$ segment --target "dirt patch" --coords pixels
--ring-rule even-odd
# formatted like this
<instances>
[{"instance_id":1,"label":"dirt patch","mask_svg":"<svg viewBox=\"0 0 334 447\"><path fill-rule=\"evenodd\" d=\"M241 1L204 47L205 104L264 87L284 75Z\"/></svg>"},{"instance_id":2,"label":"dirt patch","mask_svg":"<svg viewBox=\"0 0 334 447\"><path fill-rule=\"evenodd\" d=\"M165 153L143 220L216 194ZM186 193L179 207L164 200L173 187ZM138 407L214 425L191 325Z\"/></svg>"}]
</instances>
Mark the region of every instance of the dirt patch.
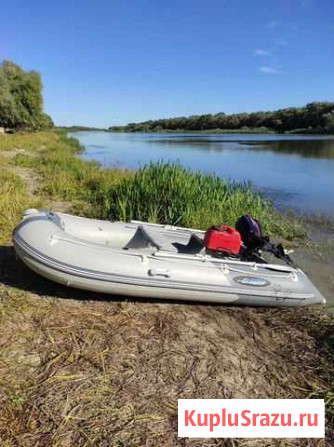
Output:
<instances>
[{"instance_id":1,"label":"dirt patch","mask_svg":"<svg viewBox=\"0 0 334 447\"><path fill-rule=\"evenodd\" d=\"M20 176L25 182L27 187L27 191L30 195L34 196L39 186L39 176L32 170L27 168L19 167L21 166L17 166L8 168Z\"/></svg>"},{"instance_id":2,"label":"dirt patch","mask_svg":"<svg viewBox=\"0 0 334 447\"><path fill-rule=\"evenodd\" d=\"M5 150L0 153L3 159L1 165L1 169L4 169L20 176L25 183L27 187L27 193L32 197L36 196L40 187L41 178L34 169L24 167L11 164L7 163L17 155L23 153L30 157L34 157L38 155L30 151L26 151L25 149L14 149L12 150ZM74 204L68 201L52 200L46 200L48 208L56 212L69 212Z\"/></svg>"},{"instance_id":3,"label":"dirt patch","mask_svg":"<svg viewBox=\"0 0 334 447\"><path fill-rule=\"evenodd\" d=\"M1 155L6 158L9 159L13 159L16 155L21 154L26 154L33 155L29 152L28 152L24 149L13 149L11 150L1 150Z\"/></svg>"},{"instance_id":4,"label":"dirt patch","mask_svg":"<svg viewBox=\"0 0 334 447\"><path fill-rule=\"evenodd\" d=\"M1 151L1 156L4 158L5 162L1 164L1 168L5 169L18 175L23 179L27 187L27 191L29 195L34 196L39 186L39 177L35 171L31 169L13 165L8 164L6 161L9 161L19 154L29 154L29 156L32 156L30 152L28 152L23 149L13 149L15 150Z\"/></svg>"},{"instance_id":5,"label":"dirt patch","mask_svg":"<svg viewBox=\"0 0 334 447\"><path fill-rule=\"evenodd\" d=\"M73 203L72 202L64 201L59 201L53 200L50 205L50 210L54 212L62 212L67 213L71 211L73 207Z\"/></svg>"}]
</instances>

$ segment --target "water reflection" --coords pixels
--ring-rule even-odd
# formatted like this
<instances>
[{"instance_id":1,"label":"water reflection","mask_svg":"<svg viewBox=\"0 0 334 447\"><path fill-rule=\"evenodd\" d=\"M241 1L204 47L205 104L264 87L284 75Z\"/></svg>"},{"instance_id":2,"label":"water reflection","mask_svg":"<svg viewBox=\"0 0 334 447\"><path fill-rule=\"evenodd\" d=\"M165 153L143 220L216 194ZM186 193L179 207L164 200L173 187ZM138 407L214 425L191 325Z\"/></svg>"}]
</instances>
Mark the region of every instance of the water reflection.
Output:
<instances>
[{"instance_id":1,"label":"water reflection","mask_svg":"<svg viewBox=\"0 0 334 447\"><path fill-rule=\"evenodd\" d=\"M214 173L223 177L238 181L250 181L259 189L265 192L281 209L294 208L303 213L324 214L334 218L334 137L319 136L241 135L125 134L103 132L81 132L73 134L85 146L84 159L96 160L106 167L137 168L150 162L167 161L178 162L187 167L206 173Z\"/></svg>"},{"instance_id":2,"label":"water reflection","mask_svg":"<svg viewBox=\"0 0 334 447\"><path fill-rule=\"evenodd\" d=\"M256 148L266 149L277 152L287 154L292 154L297 155L301 157L312 158L334 159L334 140L309 140L297 141L293 140L291 141L287 141L263 142L260 147L257 142ZM242 141L241 145L244 144Z\"/></svg>"},{"instance_id":3,"label":"water reflection","mask_svg":"<svg viewBox=\"0 0 334 447\"><path fill-rule=\"evenodd\" d=\"M194 148L198 150L208 150L221 151L234 148L247 150L268 151L297 155L301 157L312 158L319 158L334 159L334 139L321 137L316 139L307 139L305 137L289 139L263 140L263 138L258 140L247 140L229 139L209 136L205 137L197 136L188 136L186 137L171 137L156 139L152 138L147 140L148 144L155 145L160 145L173 147L177 146L181 148Z\"/></svg>"}]
</instances>

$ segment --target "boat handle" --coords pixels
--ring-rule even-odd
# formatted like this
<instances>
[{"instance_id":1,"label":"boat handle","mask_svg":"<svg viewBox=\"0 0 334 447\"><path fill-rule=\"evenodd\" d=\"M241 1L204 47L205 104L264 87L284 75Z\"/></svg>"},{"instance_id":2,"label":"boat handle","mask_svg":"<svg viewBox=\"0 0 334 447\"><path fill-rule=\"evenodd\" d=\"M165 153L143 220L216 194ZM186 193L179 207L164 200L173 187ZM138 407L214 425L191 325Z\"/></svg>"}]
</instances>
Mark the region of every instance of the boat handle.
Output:
<instances>
[{"instance_id":1,"label":"boat handle","mask_svg":"<svg viewBox=\"0 0 334 447\"><path fill-rule=\"evenodd\" d=\"M148 270L148 275L151 276L160 276L168 278L171 276L171 271L167 269L161 269L157 268L159 269L152 269Z\"/></svg>"}]
</instances>

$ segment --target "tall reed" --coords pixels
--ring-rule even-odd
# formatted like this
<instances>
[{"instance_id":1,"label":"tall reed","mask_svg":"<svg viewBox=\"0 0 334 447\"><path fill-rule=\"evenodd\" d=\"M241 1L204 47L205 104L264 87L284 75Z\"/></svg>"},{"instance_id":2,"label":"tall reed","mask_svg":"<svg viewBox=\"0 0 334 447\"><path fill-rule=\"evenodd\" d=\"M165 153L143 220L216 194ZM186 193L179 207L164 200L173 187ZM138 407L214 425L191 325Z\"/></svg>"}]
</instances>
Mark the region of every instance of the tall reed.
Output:
<instances>
[{"instance_id":1,"label":"tall reed","mask_svg":"<svg viewBox=\"0 0 334 447\"><path fill-rule=\"evenodd\" d=\"M289 239L303 235L303 230L298 224L288 224L285 218L277 211L273 207L270 201L264 198L248 183L229 182L214 175L207 175L191 171L178 164L161 162L156 164L152 163L143 167L130 177L126 177L112 190L106 213L111 219L129 220L133 219L166 224L173 224L188 227L195 227L204 229L211 225L223 222L230 225L235 225L236 220L243 214L250 214L262 221L266 232L270 235L280 235Z\"/></svg>"}]
</instances>

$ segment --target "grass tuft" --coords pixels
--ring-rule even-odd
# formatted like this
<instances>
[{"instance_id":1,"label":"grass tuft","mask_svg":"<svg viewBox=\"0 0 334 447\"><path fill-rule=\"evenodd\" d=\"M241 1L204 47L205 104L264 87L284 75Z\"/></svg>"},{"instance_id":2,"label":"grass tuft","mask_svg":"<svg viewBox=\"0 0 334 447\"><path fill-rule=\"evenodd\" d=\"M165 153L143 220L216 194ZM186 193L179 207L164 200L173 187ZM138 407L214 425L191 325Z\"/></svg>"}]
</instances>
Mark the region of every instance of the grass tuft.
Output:
<instances>
[{"instance_id":1,"label":"grass tuft","mask_svg":"<svg viewBox=\"0 0 334 447\"><path fill-rule=\"evenodd\" d=\"M293 221L288 220L273 207L272 203L255 191L249 183L243 183L229 182L214 175L207 175L191 171L178 164L170 164L159 163L148 165L139 170L132 176L126 177L112 190L110 202L107 206L106 213L113 219L126 221L132 219L204 229L214 224L224 223L234 226L238 218L244 214L251 214L262 222L266 233L272 236L280 236L288 239L292 239L305 237L305 232L301 225Z\"/></svg>"}]
</instances>

